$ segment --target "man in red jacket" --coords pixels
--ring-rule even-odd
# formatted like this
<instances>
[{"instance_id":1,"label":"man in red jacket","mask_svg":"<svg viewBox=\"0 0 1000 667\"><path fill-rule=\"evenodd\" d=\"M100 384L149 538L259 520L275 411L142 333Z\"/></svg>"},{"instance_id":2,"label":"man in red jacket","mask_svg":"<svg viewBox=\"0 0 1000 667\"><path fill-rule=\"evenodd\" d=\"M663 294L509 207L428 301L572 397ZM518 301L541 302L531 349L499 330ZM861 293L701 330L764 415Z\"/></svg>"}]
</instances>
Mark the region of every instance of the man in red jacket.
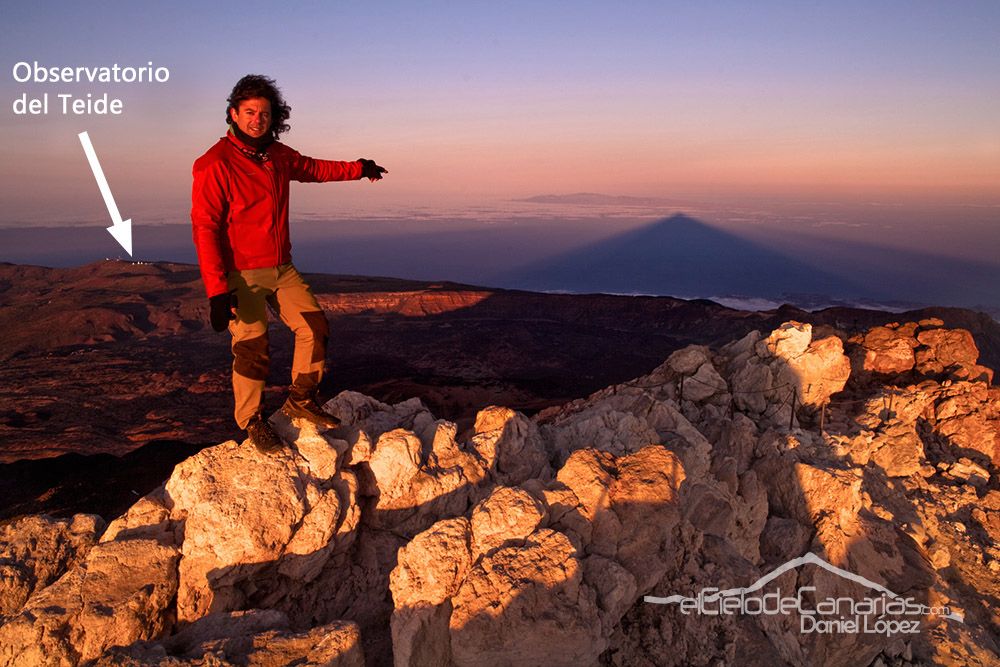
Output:
<instances>
[{"instance_id":1,"label":"man in red jacket","mask_svg":"<svg viewBox=\"0 0 1000 667\"><path fill-rule=\"evenodd\" d=\"M308 158L276 140L287 129L290 111L274 81L258 74L243 77L232 90L226 109L229 132L194 163L191 219L202 278L210 304L212 326L217 332L228 328L232 335L235 420L259 450L268 451L281 447L281 441L263 416L261 401L270 362L267 329L267 305L295 334L291 387L282 411L290 417L303 417L325 428L337 427L339 420L318 407L316 393L324 371L329 324L311 291L292 264L288 220L289 181L318 182L368 179L378 181L387 171L370 160L333 161Z\"/></svg>"}]
</instances>

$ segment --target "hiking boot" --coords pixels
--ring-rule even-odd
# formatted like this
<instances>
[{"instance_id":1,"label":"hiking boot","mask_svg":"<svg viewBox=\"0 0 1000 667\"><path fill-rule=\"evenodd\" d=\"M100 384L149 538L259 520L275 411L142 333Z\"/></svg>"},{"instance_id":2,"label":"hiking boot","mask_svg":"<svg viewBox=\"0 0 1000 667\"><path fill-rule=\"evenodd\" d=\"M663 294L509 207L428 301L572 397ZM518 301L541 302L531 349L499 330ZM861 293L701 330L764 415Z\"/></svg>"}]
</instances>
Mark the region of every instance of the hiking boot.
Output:
<instances>
[{"instance_id":1,"label":"hiking boot","mask_svg":"<svg viewBox=\"0 0 1000 667\"><path fill-rule=\"evenodd\" d=\"M318 426L330 429L337 428L341 423L339 419L323 410L316 402L313 397L297 397L289 396L282 408L282 412L290 418L304 418L312 422Z\"/></svg>"},{"instance_id":2,"label":"hiking boot","mask_svg":"<svg viewBox=\"0 0 1000 667\"><path fill-rule=\"evenodd\" d=\"M262 452L271 452L281 448L284 445L282 441L266 419L259 413L250 419L246 427L248 437L257 449Z\"/></svg>"}]
</instances>

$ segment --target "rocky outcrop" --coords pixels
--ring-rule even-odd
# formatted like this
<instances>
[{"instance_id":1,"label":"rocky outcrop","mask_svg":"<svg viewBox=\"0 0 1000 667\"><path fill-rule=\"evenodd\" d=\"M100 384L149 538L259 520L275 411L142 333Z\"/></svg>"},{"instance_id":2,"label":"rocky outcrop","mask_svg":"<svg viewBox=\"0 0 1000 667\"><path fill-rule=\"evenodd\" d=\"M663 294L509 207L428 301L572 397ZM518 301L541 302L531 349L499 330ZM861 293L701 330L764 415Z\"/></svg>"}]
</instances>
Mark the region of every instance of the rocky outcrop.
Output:
<instances>
[{"instance_id":1,"label":"rocky outcrop","mask_svg":"<svg viewBox=\"0 0 1000 667\"><path fill-rule=\"evenodd\" d=\"M69 519L57 519L43 515L26 517L4 526L0 526L0 617L12 614L21 609L34 591L47 587L82 559L97 540L106 525L99 516L78 514Z\"/></svg>"},{"instance_id":2,"label":"rocky outcrop","mask_svg":"<svg viewBox=\"0 0 1000 667\"><path fill-rule=\"evenodd\" d=\"M852 359L855 373L869 372L884 375L896 375L908 372L914 368L915 362L914 350L919 344L914 336L917 327L912 323L904 328L890 325L874 327L863 334L855 337L852 342L857 343Z\"/></svg>"},{"instance_id":3,"label":"rocky outcrop","mask_svg":"<svg viewBox=\"0 0 1000 667\"><path fill-rule=\"evenodd\" d=\"M869 359L870 367L856 379L843 375L844 361L830 353L839 343L808 340L794 323L766 338L756 333L721 350L712 360L731 387L731 407L721 414L716 400L681 402L681 412L691 425L713 443L709 473L699 480L690 474L682 498L691 532L680 536L691 541L683 567L662 577L657 592L690 595L709 584L719 588L749 585L781 564L809 552L921 604L946 606L966 622L931 614L920 618L923 631L913 637L879 637L860 633L802 634L800 616L792 614L749 620L745 617L689 618L647 606L635 606L622 624L632 629L610 653L625 664L682 664L685 660L661 658L678 652L705 662L714 658L742 664L891 664L935 662L945 655L969 665L995 662L997 617L959 603L971 582L990 581L975 608L996 595L997 548L983 527L991 521L990 500L997 484L996 447L1000 393L988 385L989 374L974 373L976 358L961 333L933 329L941 323L924 322L898 327L905 332L927 331L921 340L905 346L912 351L932 341L962 341L964 352L948 351L932 356L946 361L932 369L891 362L856 345L880 340L885 331L871 331L847 344L850 359ZM796 379L836 377L836 383L822 390L794 412L773 391L776 375L794 366L773 361L810 350L821 351L821 363L797 363ZM871 591L827 570L806 566L773 581L778 590L792 593L809 584L831 596L861 599ZM642 406L641 392L679 398L670 375L665 390L653 376L612 388L589 401L624 403L626 395L634 397L633 415L656 413ZM969 548L973 554L957 567L950 555ZM739 510L764 505L755 517ZM715 652L697 649L717 640ZM593 406L582 404L572 408L585 412ZM965 547L960 536L975 536ZM757 393L741 397L736 388ZM783 411L781 420L767 417Z\"/></svg>"},{"instance_id":4,"label":"rocky outcrop","mask_svg":"<svg viewBox=\"0 0 1000 667\"><path fill-rule=\"evenodd\" d=\"M856 378L867 379L873 374L884 378L903 374L918 375L940 379L947 377L969 380L982 380L988 385L992 383L993 370L977 364L979 351L970 332L962 329L944 329L942 320L934 318L904 324L894 323L876 327L850 338L855 345L852 362Z\"/></svg>"},{"instance_id":5,"label":"rocky outcrop","mask_svg":"<svg viewBox=\"0 0 1000 667\"><path fill-rule=\"evenodd\" d=\"M997 653L1000 502L997 473L1000 390L990 387L965 334L927 322L877 327L855 337L790 321L771 333L754 332L717 350L695 345L675 352L649 374L529 417L503 407L486 407L465 434L414 399L391 405L345 391L325 406L343 419L342 428L320 434L310 423L271 418L289 446L263 455L247 443L228 442L208 448L177 465L169 479L105 527L97 517L29 517L0 529L3 617L0 621L0 665L491 665L869 664L992 663ZM858 599L886 590L927 608L914 616L919 632L803 632L817 617L796 606L781 614L697 613L683 598L697 599L699 591L752 588L770 596ZM877 623L880 617L870 609L856 614L859 623Z\"/></svg>"},{"instance_id":6,"label":"rocky outcrop","mask_svg":"<svg viewBox=\"0 0 1000 667\"><path fill-rule=\"evenodd\" d=\"M166 664L172 667L228 667L284 665L296 665L332 667L362 667L364 662L359 629L356 623L338 621L298 633L290 630L288 617L277 611L252 610L244 612L216 613L202 618L161 643L139 642L127 647L115 647L104 654L94 663L94 667L152 667Z\"/></svg>"},{"instance_id":7,"label":"rocky outcrop","mask_svg":"<svg viewBox=\"0 0 1000 667\"><path fill-rule=\"evenodd\" d=\"M85 560L51 585L34 594L18 614L6 620L0 629L0 664L22 666L80 664L96 659L111 647L162 636L173 626L172 602L177 592L179 554L176 548L162 545L153 540L130 539L101 543L90 550Z\"/></svg>"},{"instance_id":8,"label":"rocky outcrop","mask_svg":"<svg viewBox=\"0 0 1000 667\"><path fill-rule=\"evenodd\" d=\"M679 460L664 447L653 445L621 458L588 448L574 452L552 482L534 480L520 488L499 486L462 517L436 523L401 550L390 580L395 608L391 622L396 665L427 665L537 664L568 665L594 664L606 648L613 629L627 609L654 584L678 555L672 535L680 519L676 492L685 477Z\"/></svg>"}]
</instances>

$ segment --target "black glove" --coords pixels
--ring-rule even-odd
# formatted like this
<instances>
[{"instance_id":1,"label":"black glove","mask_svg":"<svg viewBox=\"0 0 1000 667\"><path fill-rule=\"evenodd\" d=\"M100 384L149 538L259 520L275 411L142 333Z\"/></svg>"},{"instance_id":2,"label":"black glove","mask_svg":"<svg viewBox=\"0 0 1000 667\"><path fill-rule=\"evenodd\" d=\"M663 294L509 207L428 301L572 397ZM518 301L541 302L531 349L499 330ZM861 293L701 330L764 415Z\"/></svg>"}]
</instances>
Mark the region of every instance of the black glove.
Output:
<instances>
[{"instance_id":1,"label":"black glove","mask_svg":"<svg viewBox=\"0 0 1000 667\"><path fill-rule=\"evenodd\" d=\"M363 168L362 174L362 178L367 178L373 182L381 179L383 174L389 173L386 169L378 165L372 160L362 158L357 160L357 161L361 163Z\"/></svg>"},{"instance_id":2,"label":"black glove","mask_svg":"<svg viewBox=\"0 0 1000 667\"><path fill-rule=\"evenodd\" d=\"M212 327L216 332L221 332L228 328L228 324L230 320L235 320L236 316L231 310L237 306L237 297L235 292L229 292L210 297L210 319Z\"/></svg>"}]
</instances>

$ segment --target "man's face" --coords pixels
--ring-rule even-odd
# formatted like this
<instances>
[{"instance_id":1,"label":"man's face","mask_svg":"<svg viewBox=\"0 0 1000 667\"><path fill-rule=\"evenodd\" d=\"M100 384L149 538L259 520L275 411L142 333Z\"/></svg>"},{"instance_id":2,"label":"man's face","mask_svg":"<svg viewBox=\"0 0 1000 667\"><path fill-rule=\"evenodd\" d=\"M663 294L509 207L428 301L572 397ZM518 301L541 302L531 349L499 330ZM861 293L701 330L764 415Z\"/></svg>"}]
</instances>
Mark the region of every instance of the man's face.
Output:
<instances>
[{"instance_id":1,"label":"man's face","mask_svg":"<svg viewBox=\"0 0 1000 667\"><path fill-rule=\"evenodd\" d=\"M271 104L267 98L250 98L239 103L238 109L230 109L230 115L234 123L246 134L254 138L262 137L269 131L271 124Z\"/></svg>"}]
</instances>

